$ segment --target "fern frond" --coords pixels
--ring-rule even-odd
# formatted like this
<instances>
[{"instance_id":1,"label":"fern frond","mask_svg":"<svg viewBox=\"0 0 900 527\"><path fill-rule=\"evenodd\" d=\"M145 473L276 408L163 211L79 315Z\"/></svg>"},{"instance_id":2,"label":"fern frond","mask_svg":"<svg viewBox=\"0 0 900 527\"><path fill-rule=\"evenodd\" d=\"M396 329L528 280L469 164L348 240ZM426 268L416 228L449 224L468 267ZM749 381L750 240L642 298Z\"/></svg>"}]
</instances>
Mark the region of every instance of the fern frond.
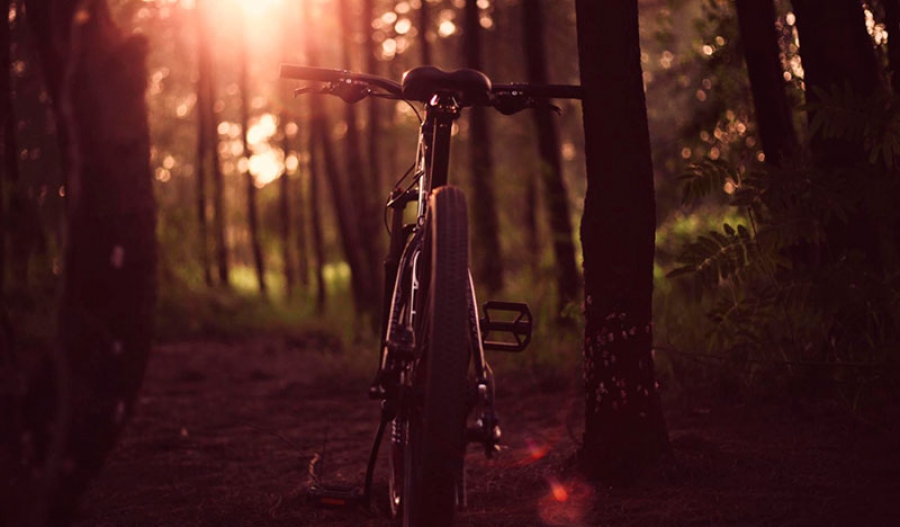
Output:
<instances>
[{"instance_id":1,"label":"fern frond","mask_svg":"<svg viewBox=\"0 0 900 527\"><path fill-rule=\"evenodd\" d=\"M737 170L728 163L722 160L715 160L705 159L696 163L690 164L687 169L678 179L684 182L682 204L689 204L714 192L723 188L727 180L731 179L736 182L740 179Z\"/></svg>"}]
</instances>

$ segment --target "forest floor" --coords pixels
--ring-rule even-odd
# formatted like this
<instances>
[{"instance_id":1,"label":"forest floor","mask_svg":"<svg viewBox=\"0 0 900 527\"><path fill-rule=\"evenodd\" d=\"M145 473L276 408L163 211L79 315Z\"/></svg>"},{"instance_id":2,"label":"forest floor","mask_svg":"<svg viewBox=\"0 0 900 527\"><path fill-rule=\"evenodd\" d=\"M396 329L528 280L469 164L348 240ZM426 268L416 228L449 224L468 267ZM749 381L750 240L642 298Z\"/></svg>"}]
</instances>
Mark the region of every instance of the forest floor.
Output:
<instances>
[{"instance_id":1,"label":"forest floor","mask_svg":"<svg viewBox=\"0 0 900 527\"><path fill-rule=\"evenodd\" d=\"M459 516L459 526L478 526L831 525L897 525L900 490L900 424L887 409L867 419L826 403L731 405L715 401L675 401L665 408L676 461L673 467L650 482L626 488L596 488L583 483L567 465L576 450L582 412L576 386L542 386L532 376L498 374L498 405L506 448L491 462L472 446L467 457L469 505ZM386 516L385 446L375 479L376 500L370 510L355 508L333 510L317 508L304 499L309 460L319 453L325 482L361 484L378 416L378 404L366 399L367 380L361 375L345 375L340 357L324 350L336 347L326 336L312 335L300 339L270 338L227 342L199 341L156 346L135 415L118 446L83 500L78 527L395 526Z\"/></svg>"}]
</instances>

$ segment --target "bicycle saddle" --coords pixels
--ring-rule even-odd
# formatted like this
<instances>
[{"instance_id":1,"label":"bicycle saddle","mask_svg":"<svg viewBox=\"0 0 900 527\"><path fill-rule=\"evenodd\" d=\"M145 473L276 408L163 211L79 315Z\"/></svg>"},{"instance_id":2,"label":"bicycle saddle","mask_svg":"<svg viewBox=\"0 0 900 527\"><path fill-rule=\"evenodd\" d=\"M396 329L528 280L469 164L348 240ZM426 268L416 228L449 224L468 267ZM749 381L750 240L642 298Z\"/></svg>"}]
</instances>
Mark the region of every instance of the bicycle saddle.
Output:
<instances>
[{"instance_id":1,"label":"bicycle saddle","mask_svg":"<svg viewBox=\"0 0 900 527\"><path fill-rule=\"evenodd\" d=\"M436 92L450 92L455 96L460 106L485 105L489 103L492 90L491 80L483 73L472 69L463 69L451 72L446 72L432 66L422 66L411 69L403 75L402 84L402 92L404 99L428 102Z\"/></svg>"}]
</instances>

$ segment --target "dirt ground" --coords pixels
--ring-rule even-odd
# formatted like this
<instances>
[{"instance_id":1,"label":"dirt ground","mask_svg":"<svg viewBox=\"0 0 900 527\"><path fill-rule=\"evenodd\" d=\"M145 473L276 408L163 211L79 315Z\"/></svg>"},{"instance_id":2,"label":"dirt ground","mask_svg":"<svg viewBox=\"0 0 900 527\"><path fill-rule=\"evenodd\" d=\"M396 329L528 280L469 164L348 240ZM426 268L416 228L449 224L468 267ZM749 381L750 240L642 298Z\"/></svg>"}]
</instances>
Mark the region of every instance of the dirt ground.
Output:
<instances>
[{"instance_id":1,"label":"dirt ground","mask_svg":"<svg viewBox=\"0 0 900 527\"><path fill-rule=\"evenodd\" d=\"M863 419L825 404L769 404L758 407L730 406L712 401L672 404L665 408L677 465L651 483L622 489L591 487L565 468L580 439L578 394L574 388L540 388L531 378L498 375L498 406L507 448L491 462L472 446L467 459L469 504L456 523L461 526L499 526L810 525L900 525L894 501L900 498L899 425L886 410L878 419ZM378 404L366 399L366 379L342 374L341 362L322 350L332 346L326 339L257 339L234 342L188 342L156 347L135 416L107 465L84 499L78 527L381 526L396 525L385 517L385 447L376 477L376 500L371 509L318 509L304 499L309 459L319 453L325 482L361 484L378 416Z\"/></svg>"}]
</instances>

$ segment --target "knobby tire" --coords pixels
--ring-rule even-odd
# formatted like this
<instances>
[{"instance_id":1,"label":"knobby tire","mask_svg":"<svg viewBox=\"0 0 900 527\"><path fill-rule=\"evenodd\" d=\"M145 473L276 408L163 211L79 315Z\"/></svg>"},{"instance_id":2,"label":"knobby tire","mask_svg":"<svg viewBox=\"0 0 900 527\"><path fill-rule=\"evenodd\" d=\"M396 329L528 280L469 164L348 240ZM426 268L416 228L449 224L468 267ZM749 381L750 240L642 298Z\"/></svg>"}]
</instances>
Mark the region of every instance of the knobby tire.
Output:
<instances>
[{"instance_id":1,"label":"knobby tire","mask_svg":"<svg viewBox=\"0 0 900 527\"><path fill-rule=\"evenodd\" d=\"M426 224L428 240L426 248L430 269L427 294L424 298L424 332L417 344L421 347L413 378L414 402L410 410L405 461L406 469L403 499L403 527L451 527L456 506L457 487L463 468L465 444L467 374L469 357L468 302L468 225L466 199L458 188L445 186L438 189L431 195L429 216Z\"/></svg>"}]
</instances>

